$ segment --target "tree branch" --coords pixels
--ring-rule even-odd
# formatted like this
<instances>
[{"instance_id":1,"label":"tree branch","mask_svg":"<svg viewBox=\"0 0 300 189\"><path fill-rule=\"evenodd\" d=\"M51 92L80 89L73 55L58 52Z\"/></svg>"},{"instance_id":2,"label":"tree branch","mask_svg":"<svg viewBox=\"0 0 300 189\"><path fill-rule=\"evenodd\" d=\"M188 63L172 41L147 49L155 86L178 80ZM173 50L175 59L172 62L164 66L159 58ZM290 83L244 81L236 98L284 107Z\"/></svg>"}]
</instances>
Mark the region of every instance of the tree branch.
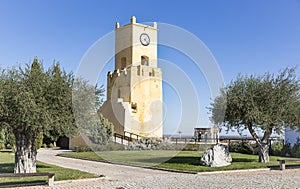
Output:
<instances>
[{"instance_id":1,"label":"tree branch","mask_svg":"<svg viewBox=\"0 0 300 189\"><path fill-rule=\"evenodd\" d=\"M271 124L269 127L268 126L264 133L262 140L263 142L268 140L270 137L272 133L273 127Z\"/></svg>"},{"instance_id":2,"label":"tree branch","mask_svg":"<svg viewBox=\"0 0 300 189\"><path fill-rule=\"evenodd\" d=\"M260 138L258 136L253 128L253 126L250 122L250 124L247 124L248 129L250 133L258 144L261 145L261 141L262 142Z\"/></svg>"}]
</instances>

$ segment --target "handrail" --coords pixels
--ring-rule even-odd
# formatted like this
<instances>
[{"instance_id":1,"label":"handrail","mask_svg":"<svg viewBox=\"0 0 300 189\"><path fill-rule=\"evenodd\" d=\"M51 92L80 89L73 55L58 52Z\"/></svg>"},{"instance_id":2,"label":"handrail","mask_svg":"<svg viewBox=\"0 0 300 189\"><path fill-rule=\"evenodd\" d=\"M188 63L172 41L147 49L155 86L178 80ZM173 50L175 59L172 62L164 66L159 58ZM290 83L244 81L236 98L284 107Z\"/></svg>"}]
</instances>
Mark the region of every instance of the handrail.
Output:
<instances>
[{"instance_id":1,"label":"handrail","mask_svg":"<svg viewBox=\"0 0 300 189\"><path fill-rule=\"evenodd\" d=\"M138 140L138 139L142 138L140 135L126 131L124 131L124 135L116 133L114 133L114 140L116 143L117 139L118 138L122 139L121 140L122 145L124 143L123 139L124 140L128 142L130 142L134 140ZM128 135L129 133L129 137ZM133 137L134 136L136 137Z\"/></svg>"}]
</instances>

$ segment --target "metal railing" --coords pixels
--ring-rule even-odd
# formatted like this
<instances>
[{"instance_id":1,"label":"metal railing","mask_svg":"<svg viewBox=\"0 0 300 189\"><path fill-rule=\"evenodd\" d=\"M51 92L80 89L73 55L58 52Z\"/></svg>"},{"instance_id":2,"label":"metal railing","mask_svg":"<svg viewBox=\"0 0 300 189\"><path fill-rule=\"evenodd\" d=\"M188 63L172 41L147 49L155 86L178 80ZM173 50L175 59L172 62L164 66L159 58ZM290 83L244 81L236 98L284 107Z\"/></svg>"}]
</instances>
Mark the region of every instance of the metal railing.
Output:
<instances>
[{"instance_id":1,"label":"metal railing","mask_svg":"<svg viewBox=\"0 0 300 189\"><path fill-rule=\"evenodd\" d=\"M114 142L123 144L127 144L128 146L128 142L130 142L138 140L142 138L140 135L132 133L125 131L124 132L123 136L122 134L114 133ZM118 140L119 138L120 142Z\"/></svg>"},{"instance_id":2,"label":"metal railing","mask_svg":"<svg viewBox=\"0 0 300 189\"><path fill-rule=\"evenodd\" d=\"M216 138L205 138L199 139L192 137L184 137L180 138L176 137L177 138L172 137L171 136L170 141L176 144L181 144L192 143L196 144L201 143L218 143L218 139Z\"/></svg>"}]
</instances>

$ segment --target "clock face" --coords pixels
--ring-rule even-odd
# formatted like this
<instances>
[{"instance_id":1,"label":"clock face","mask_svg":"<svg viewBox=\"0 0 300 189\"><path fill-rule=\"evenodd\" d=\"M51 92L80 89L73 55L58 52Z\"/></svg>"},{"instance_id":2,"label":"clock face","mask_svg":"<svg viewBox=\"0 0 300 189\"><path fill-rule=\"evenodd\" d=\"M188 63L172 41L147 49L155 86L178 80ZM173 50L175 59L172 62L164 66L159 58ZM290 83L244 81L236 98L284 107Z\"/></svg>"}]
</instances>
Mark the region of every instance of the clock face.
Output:
<instances>
[{"instance_id":1,"label":"clock face","mask_svg":"<svg viewBox=\"0 0 300 189\"><path fill-rule=\"evenodd\" d=\"M150 44L150 38L146 33L142 33L140 36L140 41L142 45L146 46Z\"/></svg>"}]
</instances>

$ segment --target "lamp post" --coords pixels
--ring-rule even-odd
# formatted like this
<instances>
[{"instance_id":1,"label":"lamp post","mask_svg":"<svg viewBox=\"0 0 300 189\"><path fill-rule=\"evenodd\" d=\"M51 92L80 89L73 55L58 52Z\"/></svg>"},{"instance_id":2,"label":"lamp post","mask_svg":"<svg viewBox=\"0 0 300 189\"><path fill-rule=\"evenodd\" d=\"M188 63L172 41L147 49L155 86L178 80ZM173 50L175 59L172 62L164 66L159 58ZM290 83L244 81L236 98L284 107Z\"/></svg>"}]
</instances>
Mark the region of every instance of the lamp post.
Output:
<instances>
[{"instance_id":1,"label":"lamp post","mask_svg":"<svg viewBox=\"0 0 300 189\"><path fill-rule=\"evenodd\" d=\"M178 131L180 139L181 139L181 136L182 132L180 131Z\"/></svg>"}]
</instances>

